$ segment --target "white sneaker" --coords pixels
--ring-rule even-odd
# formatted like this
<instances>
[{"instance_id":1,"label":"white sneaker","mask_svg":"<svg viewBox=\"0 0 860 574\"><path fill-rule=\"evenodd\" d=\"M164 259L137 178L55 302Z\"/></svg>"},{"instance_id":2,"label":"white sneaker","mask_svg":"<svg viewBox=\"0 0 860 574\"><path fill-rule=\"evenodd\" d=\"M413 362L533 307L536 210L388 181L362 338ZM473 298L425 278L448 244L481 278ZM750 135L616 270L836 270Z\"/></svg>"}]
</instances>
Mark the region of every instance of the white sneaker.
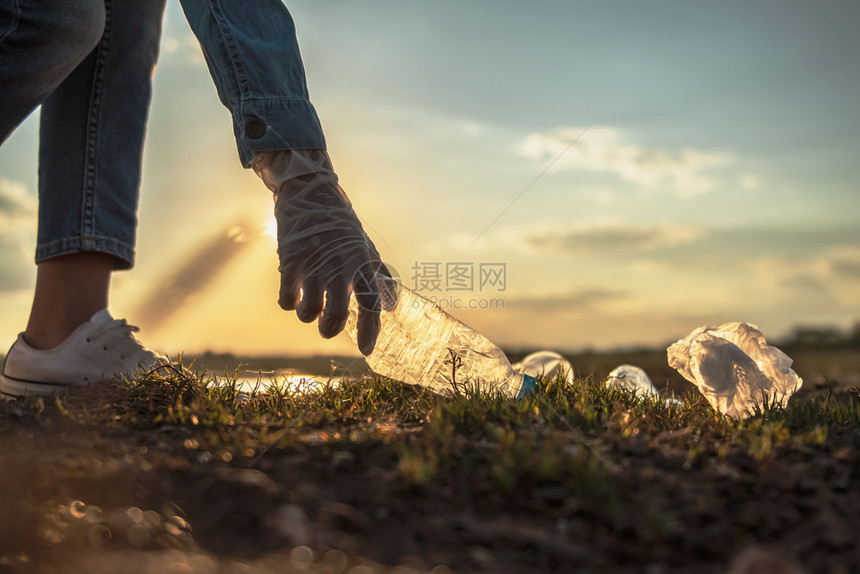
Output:
<instances>
[{"instance_id":1,"label":"white sneaker","mask_svg":"<svg viewBox=\"0 0 860 574\"><path fill-rule=\"evenodd\" d=\"M0 398L15 398L30 395L48 395L58 393L70 387L85 385L134 375L159 364L169 365L168 359L145 348L131 333L139 331L138 327L130 325L123 319L113 319L107 309L95 313L90 321L80 326L60 346L47 350L37 350L29 346L21 333L8 352L0 378Z\"/></svg>"}]
</instances>

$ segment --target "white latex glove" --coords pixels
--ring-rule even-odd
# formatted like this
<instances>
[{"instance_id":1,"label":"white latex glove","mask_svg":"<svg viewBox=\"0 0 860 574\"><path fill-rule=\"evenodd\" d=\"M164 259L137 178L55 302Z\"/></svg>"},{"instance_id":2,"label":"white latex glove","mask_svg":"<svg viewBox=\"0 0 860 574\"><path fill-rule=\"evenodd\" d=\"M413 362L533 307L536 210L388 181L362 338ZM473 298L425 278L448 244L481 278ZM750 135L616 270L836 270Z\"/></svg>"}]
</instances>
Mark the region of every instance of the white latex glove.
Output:
<instances>
[{"instance_id":1,"label":"white latex glove","mask_svg":"<svg viewBox=\"0 0 860 574\"><path fill-rule=\"evenodd\" d=\"M375 345L380 325L380 299L375 272L390 275L382 263L375 247L363 229L349 199L339 185L328 155L323 149L262 152L254 157L252 167L274 194L281 281L279 304L284 310L295 310L300 320L310 322L318 319L319 332L325 339L336 336L346 326L350 293L354 292L359 306L358 329L358 348L365 355L370 355Z\"/></svg>"}]
</instances>

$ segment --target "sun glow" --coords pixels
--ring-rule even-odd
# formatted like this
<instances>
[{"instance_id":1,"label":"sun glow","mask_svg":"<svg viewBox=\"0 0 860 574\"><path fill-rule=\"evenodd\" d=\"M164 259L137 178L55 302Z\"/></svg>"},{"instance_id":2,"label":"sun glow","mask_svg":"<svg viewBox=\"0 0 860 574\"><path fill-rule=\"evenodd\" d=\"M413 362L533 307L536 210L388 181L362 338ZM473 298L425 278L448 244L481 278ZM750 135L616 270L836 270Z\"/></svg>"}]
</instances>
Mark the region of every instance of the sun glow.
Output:
<instances>
[{"instance_id":1,"label":"sun glow","mask_svg":"<svg viewBox=\"0 0 860 574\"><path fill-rule=\"evenodd\" d=\"M277 238L277 221L269 213L269 219L262 229L262 235L266 237Z\"/></svg>"}]
</instances>

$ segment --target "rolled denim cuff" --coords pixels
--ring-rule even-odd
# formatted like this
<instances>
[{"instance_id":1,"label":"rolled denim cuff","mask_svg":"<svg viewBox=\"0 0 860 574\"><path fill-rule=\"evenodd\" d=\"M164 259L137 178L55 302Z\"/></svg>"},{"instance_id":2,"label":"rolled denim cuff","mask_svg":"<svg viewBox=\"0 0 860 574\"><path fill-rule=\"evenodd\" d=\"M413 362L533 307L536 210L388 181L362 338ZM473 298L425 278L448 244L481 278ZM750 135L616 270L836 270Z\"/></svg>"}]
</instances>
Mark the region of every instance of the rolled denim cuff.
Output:
<instances>
[{"instance_id":1,"label":"rolled denim cuff","mask_svg":"<svg viewBox=\"0 0 860 574\"><path fill-rule=\"evenodd\" d=\"M113 238L93 236L95 237L69 237L42 244L37 245L35 260L37 264L43 261L66 255L83 252L97 252L112 255L116 258L114 262L114 269L119 271L133 268L135 260L135 250L133 246Z\"/></svg>"},{"instance_id":2,"label":"rolled denim cuff","mask_svg":"<svg viewBox=\"0 0 860 574\"><path fill-rule=\"evenodd\" d=\"M240 115L233 118L235 136L241 161L244 167L250 167L254 156L262 151L275 151L291 149L326 149L326 143L320 121L313 106L308 100L299 99L244 100L240 107Z\"/></svg>"}]
</instances>

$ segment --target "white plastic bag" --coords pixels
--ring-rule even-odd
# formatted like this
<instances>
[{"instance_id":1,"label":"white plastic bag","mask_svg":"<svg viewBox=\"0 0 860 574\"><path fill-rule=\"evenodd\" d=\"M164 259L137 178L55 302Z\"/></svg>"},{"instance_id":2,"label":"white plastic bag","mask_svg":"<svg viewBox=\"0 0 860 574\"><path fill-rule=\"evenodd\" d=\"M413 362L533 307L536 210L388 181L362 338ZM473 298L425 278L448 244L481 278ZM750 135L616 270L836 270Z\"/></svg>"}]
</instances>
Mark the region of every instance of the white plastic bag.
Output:
<instances>
[{"instance_id":1,"label":"white plastic bag","mask_svg":"<svg viewBox=\"0 0 860 574\"><path fill-rule=\"evenodd\" d=\"M702 326L669 347L667 351L669 365L677 370L688 380L697 386L715 410L731 417L744 418L752 414L757 406L772 405L785 406L790 396L802 386L802 380L790 367L793 361L777 347L768 346L762 333L753 325L743 322L732 322L714 328Z\"/></svg>"},{"instance_id":2,"label":"white plastic bag","mask_svg":"<svg viewBox=\"0 0 860 574\"><path fill-rule=\"evenodd\" d=\"M573 370L571 363L558 353L550 351L539 351L528 355L521 361L513 365L514 370L530 375L534 377L540 375L549 380L554 380L560 371L568 384L572 384L574 379Z\"/></svg>"}]
</instances>

